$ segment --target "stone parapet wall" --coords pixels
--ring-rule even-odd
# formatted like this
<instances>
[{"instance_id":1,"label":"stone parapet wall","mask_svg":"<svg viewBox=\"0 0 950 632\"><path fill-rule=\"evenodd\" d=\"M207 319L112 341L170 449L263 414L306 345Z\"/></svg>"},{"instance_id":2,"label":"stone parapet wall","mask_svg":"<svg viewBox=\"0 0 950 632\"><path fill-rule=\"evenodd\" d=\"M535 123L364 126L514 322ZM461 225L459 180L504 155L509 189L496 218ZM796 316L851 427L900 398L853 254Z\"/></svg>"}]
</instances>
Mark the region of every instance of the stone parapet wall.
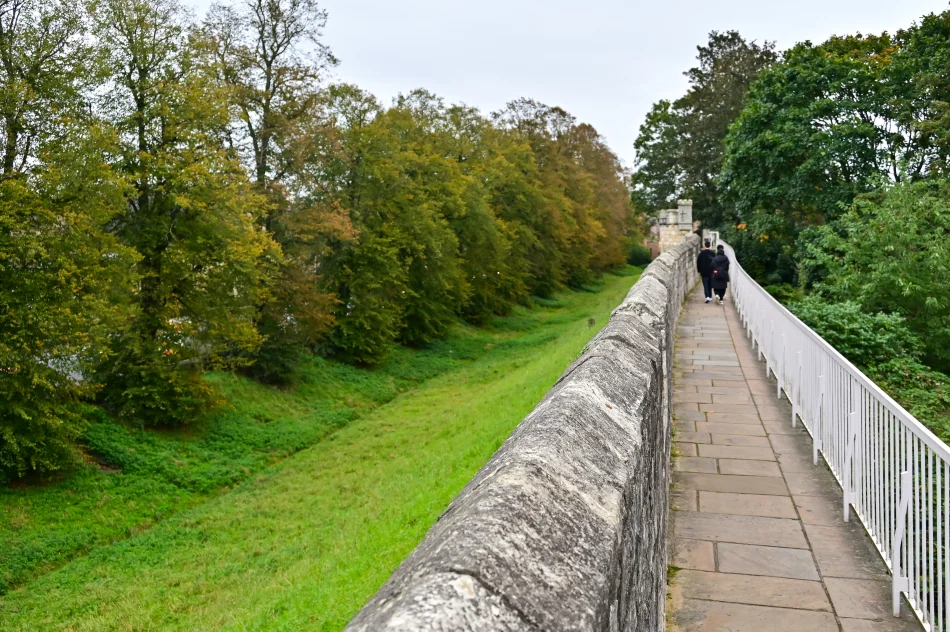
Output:
<instances>
[{"instance_id":1,"label":"stone parapet wall","mask_svg":"<svg viewBox=\"0 0 950 632\"><path fill-rule=\"evenodd\" d=\"M663 630L666 575L666 536L669 488L670 416L672 381L673 335L683 299L697 279L695 262L700 240L693 234L681 245L660 255L645 271L606 325L491 459L459 494L420 544L346 629L351 632L387 630L422 631L553 630Z\"/></svg>"}]
</instances>

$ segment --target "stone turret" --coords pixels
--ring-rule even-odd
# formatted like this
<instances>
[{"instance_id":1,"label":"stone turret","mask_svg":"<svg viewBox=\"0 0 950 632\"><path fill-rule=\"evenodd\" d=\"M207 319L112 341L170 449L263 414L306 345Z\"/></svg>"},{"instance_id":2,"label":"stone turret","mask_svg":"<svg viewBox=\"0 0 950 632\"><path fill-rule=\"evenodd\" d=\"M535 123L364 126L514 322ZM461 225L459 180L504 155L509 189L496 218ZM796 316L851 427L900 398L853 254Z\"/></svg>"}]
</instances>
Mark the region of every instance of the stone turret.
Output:
<instances>
[{"instance_id":1,"label":"stone turret","mask_svg":"<svg viewBox=\"0 0 950 632\"><path fill-rule=\"evenodd\" d=\"M659 212L659 252L665 252L678 245L683 243L686 236L698 229L692 218L692 200L677 200L677 209L670 209Z\"/></svg>"}]
</instances>

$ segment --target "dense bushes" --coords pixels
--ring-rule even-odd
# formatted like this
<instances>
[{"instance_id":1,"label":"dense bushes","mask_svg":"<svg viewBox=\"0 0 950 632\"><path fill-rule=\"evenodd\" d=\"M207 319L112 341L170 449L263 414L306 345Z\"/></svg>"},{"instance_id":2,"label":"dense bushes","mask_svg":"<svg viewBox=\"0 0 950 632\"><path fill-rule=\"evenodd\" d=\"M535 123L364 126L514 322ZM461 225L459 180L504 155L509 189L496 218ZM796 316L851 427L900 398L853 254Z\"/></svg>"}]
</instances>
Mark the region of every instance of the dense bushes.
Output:
<instances>
[{"instance_id":1,"label":"dense bushes","mask_svg":"<svg viewBox=\"0 0 950 632\"><path fill-rule=\"evenodd\" d=\"M642 239L643 223L634 217L619 161L596 131L560 109L522 99L490 117L420 90L400 97L389 108L355 86L323 84L324 70L337 62L320 40L327 16L314 0L248 0L235 7L215 6L199 24L174 0L105 0L89 10L65 0L25 0L0 16L0 122L3 152L0 185L0 474L53 471L67 461L82 424L73 411L78 402L94 400L111 414L137 424L172 426L188 423L221 401L202 373L205 369L239 369L267 383L289 384L302 355L320 351L360 364L378 364L397 344L424 345L443 336L458 317L479 324L566 285L581 287L628 260L630 244Z\"/></svg>"},{"instance_id":2,"label":"dense bushes","mask_svg":"<svg viewBox=\"0 0 950 632\"><path fill-rule=\"evenodd\" d=\"M918 357L922 346L919 339L907 329L903 318L897 315L881 313L870 314L862 311L861 306L854 302L830 303L819 297L810 296L799 302L790 304L791 311L836 349L856 365L866 367L882 364L898 359L914 359Z\"/></svg>"},{"instance_id":3,"label":"dense bushes","mask_svg":"<svg viewBox=\"0 0 950 632\"><path fill-rule=\"evenodd\" d=\"M638 243L633 243L630 248L630 253L628 257L628 262L630 265L641 266L645 266L650 264L652 260L652 251L648 246Z\"/></svg>"}]
</instances>

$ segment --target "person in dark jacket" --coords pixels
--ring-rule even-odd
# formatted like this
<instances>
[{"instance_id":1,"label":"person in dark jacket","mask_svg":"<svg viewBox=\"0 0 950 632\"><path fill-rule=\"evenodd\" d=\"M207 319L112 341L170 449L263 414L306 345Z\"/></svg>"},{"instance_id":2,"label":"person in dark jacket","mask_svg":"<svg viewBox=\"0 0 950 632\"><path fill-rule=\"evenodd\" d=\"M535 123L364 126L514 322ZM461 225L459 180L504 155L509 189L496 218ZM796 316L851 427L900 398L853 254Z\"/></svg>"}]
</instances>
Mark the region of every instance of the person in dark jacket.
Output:
<instances>
[{"instance_id":1,"label":"person in dark jacket","mask_svg":"<svg viewBox=\"0 0 950 632\"><path fill-rule=\"evenodd\" d=\"M729 258L725 255L723 245L717 246L717 253L712 262L711 285L717 297L718 304L722 305L725 293L729 280Z\"/></svg>"},{"instance_id":2,"label":"person in dark jacket","mask_svg":"<svg viewBox=\"0 0 950 632\"><path fill-rule=\"evenodd\" d=\"M702 279L705 299L705 303L710 303L712 299L711 283L712 267L712 261L715 257L715 253L710 249L710 240L705 240L703 249L700 252L697 258L697 269Z\"/></svg>"}]
</instances>

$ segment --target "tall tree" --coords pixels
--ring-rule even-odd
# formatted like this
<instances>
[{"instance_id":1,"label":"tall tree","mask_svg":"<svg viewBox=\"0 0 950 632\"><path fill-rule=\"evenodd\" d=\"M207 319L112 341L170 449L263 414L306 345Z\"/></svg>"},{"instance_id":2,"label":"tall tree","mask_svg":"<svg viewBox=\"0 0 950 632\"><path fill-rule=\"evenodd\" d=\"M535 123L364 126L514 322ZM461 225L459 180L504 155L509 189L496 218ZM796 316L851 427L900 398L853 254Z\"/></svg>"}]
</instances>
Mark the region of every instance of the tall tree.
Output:
<instances>
[{"instance_id":1,"label":"tall tree","mask_svg":"<svg viewBox=\"0 0 950 632\"><path fill-rule=\"evenodd\" d=\"M333 128L326 113L323 73L337 61L320 39L327 15L315 0L245 0L235 7L217 4L211 7L203 28L213 69L220 81L229 88L232 116L224 131L230 145L249 170L258 191L267 197L269 207L260 221L283 248L280 277L270 301L263 306L257 322L264 341L250 370L258 377L270 381L285 381L291 377L300 351L313 346L332 325L335 297L319 290L318 265L331 240L353 238L347 217L337 206L315 203L311 190L320 186L312 177L328 157L325 150L334 143Z\"/></svg>"},{"instance_id":2,"label":"tall tree","mask_svg":"<svg viewBox=\"0 0 950 632\"><path fill-rule=\"evenodd\" d=\"M685 95L668 106L664 101L656 104L643 125L635 145L637 149L636 169L633 179L635 201L652 205L648 210L658 210L659 204L670 205L677 198L692 198L696 209L695 216L709 226L718 226L732 216L731 210L721 202L717 183L724 156L724 143L730 127L742 110L749 87L764 69L777 59L773 43L747 42L736 30L723 33L712 31L706 45L697 47L697 65L684 73L689 81L690 87Z\"/></svg>"},{"instance_id":3,"label":"tall tree","mask_svg":"<svg viewBox=\"0 0 950 632\"><path fill-rule=\"evenodd\" d=\"M3 153L0 181L0 476L53 471L69 461L82 423L75 406L79 399L92 393L96 385L89 378L90 367L102 358L104 344L124 316L122 305L130 288L126 271L135 259L101 228L121 207L123 185L101 160L100 149L107 136L90 118L81 91L95 79L96 64L85 43L89 26L83 6L59 0L16 0L0 3L0 143Z\"/></svg>"},{"instance_id":4,"label":"tall tree","mask_svg":"<svg viewBox=\"0 0 950 632\"><path fill-rule=\"evenodd\" d=\"M116 360L101 366L105 382L103 401L120 414L158 425L188 422L215 400L197 368L233 365L261 343L254 323L277 254L269 236L256 228L265 201L252 189L242 168L215 138L228 119L228 96L196 60L195 34L175 0L105 0L97 13L99 39L108 58L109 85L98 106L118 134L117 165L132 187L125 212L110 225L113 232L139 254L139 286L133 297L136 313L125 330L115 338Z\"/></svg>"}]
</instances>

